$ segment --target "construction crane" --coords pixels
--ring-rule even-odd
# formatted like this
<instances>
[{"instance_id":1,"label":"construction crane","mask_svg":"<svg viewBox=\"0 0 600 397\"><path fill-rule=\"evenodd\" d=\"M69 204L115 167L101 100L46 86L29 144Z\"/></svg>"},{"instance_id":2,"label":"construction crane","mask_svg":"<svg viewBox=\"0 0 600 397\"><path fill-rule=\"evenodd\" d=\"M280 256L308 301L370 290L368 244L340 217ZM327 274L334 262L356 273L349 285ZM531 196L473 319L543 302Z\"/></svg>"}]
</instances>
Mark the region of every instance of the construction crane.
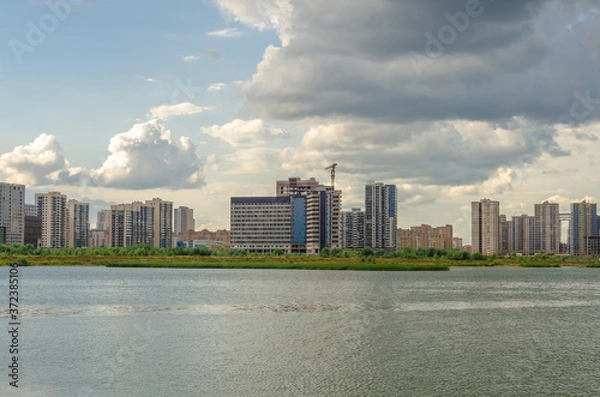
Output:
<instances>
[{"instance_id":1,"label":"construction crane","mask_svg":"<svg viewBox=\"0 0 600 397\"><path fill-rule=\"evenodd\" d=\"M338 164L339 163L333 163L333 164L325 168L325 170L330 169L331 169L331 184L334 190L335 190L335 171Z\"/></svg>"}]
</instances>

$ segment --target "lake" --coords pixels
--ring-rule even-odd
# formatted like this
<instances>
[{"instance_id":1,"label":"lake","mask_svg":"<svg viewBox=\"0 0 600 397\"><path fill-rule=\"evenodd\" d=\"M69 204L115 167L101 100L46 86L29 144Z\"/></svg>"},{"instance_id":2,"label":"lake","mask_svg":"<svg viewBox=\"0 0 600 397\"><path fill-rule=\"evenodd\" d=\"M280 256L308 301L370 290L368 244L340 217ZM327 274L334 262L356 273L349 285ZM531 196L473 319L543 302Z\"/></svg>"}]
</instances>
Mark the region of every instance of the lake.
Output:
<instances>
[{"instance_id":1,"label":"lake","mask_svg":"<svg viewBox=\"0 0 600 397\"><path fill-rule=\"evenodd\" d=\"M600 270L577 268L541 269L503 268L454 268L448 272L362 272L283 270L172 269L127 269L96 267L20 267L19 396L469 396L600 396ZM0 337L0 364L6 369L0 389L1 396L18 395L8 384L10 334ZM8 328L8 268L2 268L4 297L3 320Z\"/></svg>"}]
</instances>

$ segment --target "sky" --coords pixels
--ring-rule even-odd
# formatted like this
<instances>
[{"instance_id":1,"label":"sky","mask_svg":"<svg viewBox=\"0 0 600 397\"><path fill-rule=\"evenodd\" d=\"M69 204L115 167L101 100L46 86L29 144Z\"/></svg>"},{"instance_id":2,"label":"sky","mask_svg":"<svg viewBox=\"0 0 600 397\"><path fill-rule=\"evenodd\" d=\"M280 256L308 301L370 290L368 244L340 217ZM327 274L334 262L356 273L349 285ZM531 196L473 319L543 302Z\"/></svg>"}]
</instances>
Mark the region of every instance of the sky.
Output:
<instances>
[{"instance_id":1,"label":"sky","mask_svg":"<svg viewBox=\"0 0 600 397\"><path fill-rule=\"evenodd\" d=\"M600 199L600 162L596 159L600 149L600 4L594 0L369 0L180 0L169 2L146 0L22 0L3 3L0 19L0 180L27 185L26 201L32 203L35 192L58 191L91 204L91 221L95 223L95 212L111 205L158 197L193 208L198 229L229 228L229 197L275 194L275 181L294 176L329 182L328 164L338 163L335 186L343 192L343 208L364 207L364 184L373 180L398 185L399 227L453 224L454 234L470 242L470 202L486 197L500 201L500 210L509 217L533 212L534 204L546 200L559 203L565 213L572 201Z\"/></svg>"}]
</instances>

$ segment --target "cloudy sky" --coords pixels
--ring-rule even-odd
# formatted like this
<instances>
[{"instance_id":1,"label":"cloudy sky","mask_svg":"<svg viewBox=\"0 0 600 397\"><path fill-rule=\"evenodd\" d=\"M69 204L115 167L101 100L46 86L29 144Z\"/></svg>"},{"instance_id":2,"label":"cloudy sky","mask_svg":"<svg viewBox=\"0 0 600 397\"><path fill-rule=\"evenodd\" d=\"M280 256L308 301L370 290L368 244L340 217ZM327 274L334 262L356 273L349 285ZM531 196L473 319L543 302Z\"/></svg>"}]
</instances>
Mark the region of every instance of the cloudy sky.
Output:
<instances>
[{"instance_id":1,"label":"cloudy sky","mask_svg":"<svg viewBox=\"0 0 600 397\"><path fill-rule=\"evenodd\" d=\"M454 224L455 234L470 242L470 202L485 197L497 199L507 216L533 212L533 204L547 199L560 203L564 213L572 200L600 198L600 161L596 160L600 147L600 4L595 0L333 0L179 0L171 2L148 0L23 0L3 3L0 23L0 180L26 184L29 203L36 192L59 191L93 204L94 211L112 204L159 197L194 208L198 227L225 228L229 227L229 196L275 194L275 180L296 176L328 182L327 165L338 162L337 187L343 190L344 209L363 206L364 184L371 179L399 185L400 226Z\"/></svg>"}]
</instances>

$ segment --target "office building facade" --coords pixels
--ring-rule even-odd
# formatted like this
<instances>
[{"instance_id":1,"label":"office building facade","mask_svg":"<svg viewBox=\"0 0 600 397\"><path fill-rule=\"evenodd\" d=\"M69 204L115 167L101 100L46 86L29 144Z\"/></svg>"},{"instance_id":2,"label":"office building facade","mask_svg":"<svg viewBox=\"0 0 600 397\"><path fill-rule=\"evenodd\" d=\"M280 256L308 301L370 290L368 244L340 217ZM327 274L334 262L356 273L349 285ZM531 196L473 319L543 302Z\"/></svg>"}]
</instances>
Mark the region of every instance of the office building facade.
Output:
<instances>
[{"instance_id":1,"label":"office building facade","mask_svg":"<svg viewBox=\"0 0 600 397\"><path fill-rule=\"evenodd\" d=\"M288 253L292 253L292 196L280 196L278 197L231 197L230 202L230 222L231 244L232 248L238 248L253 253L268 253L278 249Z\"/></svg>"}]
</instances>

